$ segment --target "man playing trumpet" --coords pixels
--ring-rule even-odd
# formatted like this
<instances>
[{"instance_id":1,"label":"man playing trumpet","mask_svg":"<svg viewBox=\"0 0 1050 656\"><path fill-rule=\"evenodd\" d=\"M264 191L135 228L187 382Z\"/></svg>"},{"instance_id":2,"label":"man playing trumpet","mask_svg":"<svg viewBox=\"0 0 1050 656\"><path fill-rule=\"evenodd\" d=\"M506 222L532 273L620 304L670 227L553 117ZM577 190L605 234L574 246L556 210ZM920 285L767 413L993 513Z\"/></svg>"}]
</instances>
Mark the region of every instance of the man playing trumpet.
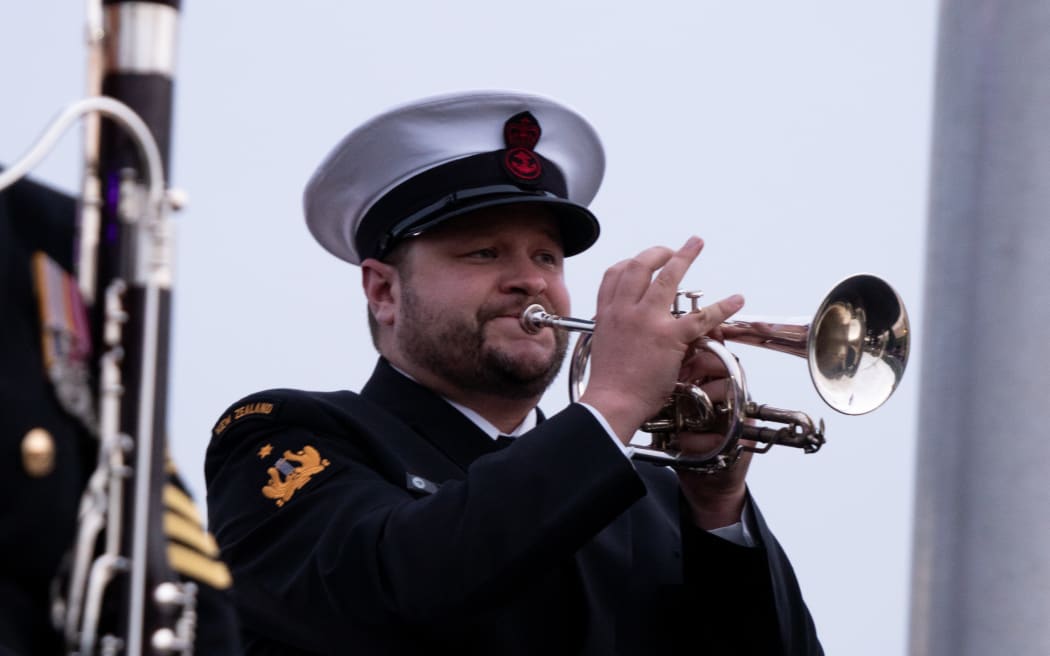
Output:
<instances>
[{"instance_id":1,"label":"man playing trumpet","mask_svg":"<svg viewBox=\"0 0 1050 656\"><path fill-rule=\"evenodd\" d=\"M323 162L304 192L307 224L325 249L360 268L379 364L360 394L270 390L234 403L216 424L206 461L210 524L235 575L237 602L249 653L635 654L646 653L822 654L790 564L746 493L747 457L719 476L681 473L630 460L632 435L662 407L680 375L692 380L720 375L693 347L743 305L737 295L675 320L668 311L679 283L703 246L695 236L677 250L655 246L608 269L599 288L589 384L580 400L548 418L536 406L564 360L567 335L549 328L530 335L519 323L523 309L535 302L560 315L570 313L562 260L588 248L598 237L598 222L586 207L598 190L605 162L598 135L582 117L549 99L492 91L428 99L386 112L350 133ZM714 436L685 435L681 449L707 451Z\"/></svg>"}]
</instances>

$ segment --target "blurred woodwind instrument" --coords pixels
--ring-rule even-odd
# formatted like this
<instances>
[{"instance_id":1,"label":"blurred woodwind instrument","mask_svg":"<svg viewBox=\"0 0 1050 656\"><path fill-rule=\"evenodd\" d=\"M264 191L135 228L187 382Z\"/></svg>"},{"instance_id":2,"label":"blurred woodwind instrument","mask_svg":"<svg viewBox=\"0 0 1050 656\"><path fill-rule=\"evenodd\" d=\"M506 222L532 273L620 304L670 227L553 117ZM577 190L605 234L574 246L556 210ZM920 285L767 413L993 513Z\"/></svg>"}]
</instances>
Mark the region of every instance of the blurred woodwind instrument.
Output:
<instances>
[{"instance_id":1,"label":"blurred woodwind instrument","mask_svg":"<svg viewBox=\"0 0 1050 656\"><path fill-rule=\"evenodd\" d=\"M142 119L155 143L161 165L143 172L145 164L131 135L108 121L89 122L85 132L85 162L82 222L78 234L77 271L80 290L91 310L92 337L102 352L97 372L100 407L100 449L96 472L85 495L65 618L67 644L80 656L95 654L188 654L192 650L196 620L195 585L181 582L169 566L162 497L165 481L167 391L173 252L169 214L174 200L167 190L179 2L96 0L89 3L89 84L99 86L91 92L123 102ZM118 609L116 621L106 625L101 620L106 602ZM161 190L144 194L143 173L151 186ZM100 531L105 548L95 554ZM83 565L90 553L93 557L86 572Z\"/></svg>"},{"instance_id":2,"label":"blurred woodwind instrument","mask_svg":"<svg viewBox=\"0 0 1050 656\"><path fill-rule=\"evenodd\" d=\"M72 123L84 117L84 178L75 252L78 289L88 309L91 337L99 356L93 364L93 392L98 401L98 461L82 497L67 584L56 600L54 614L72 655L191 654L196 626L196 584L180 581L171 568L163 521L163 493L166 480L166 418L173 251L168 214L181 203L167 188L166 172L169 158L178 1L88 0L87 15L89 97L68 107L27 155L0 176L0 190L26 174Z\"/></svg>"},{"instance_id":3,"label":"blurred woodwind instrument","mask_svg":"<svg viewBox=\"0 0 1050 656\"><path fill-rule=\"evenodd\" d=\"M842 280L827 294L811 321L799 323L781 319L735 319L720 324L723 339L806 357L813 385L824 401L836 411L850 415L864 414L878 408L893 394L903 375L909 354L910 329L906 310L898 294L883 279L862 273ZM697 346L716 355L726 368L726 399L715 404L695 382L679 382L659 414L643 424L640 429L653 435L649 446L632 445L635 458L680 469L714 473L732 466L744 452L766 453L774 444L796 447L812 454L825 443L823 419L816 424L807 414L753 403L737 358L720 342L704 337ZM590 338L596 324L592 321L550 315L538 304L524 310L520 321L526 332L534 333L546 327L581 332L570 364L570 397L574 402L580 398L590 353ZM722 433L723 441L707 453L687 454L678 451L677 434L684 432ZM678 292L671 313L676 316L699 311L700 292ZM784 424L778 428L761 425L757 421ZM686 298L692 306L687 311L680 307ZM741 440L763 444L753 447Z\"/></svg>"}]
</instances>

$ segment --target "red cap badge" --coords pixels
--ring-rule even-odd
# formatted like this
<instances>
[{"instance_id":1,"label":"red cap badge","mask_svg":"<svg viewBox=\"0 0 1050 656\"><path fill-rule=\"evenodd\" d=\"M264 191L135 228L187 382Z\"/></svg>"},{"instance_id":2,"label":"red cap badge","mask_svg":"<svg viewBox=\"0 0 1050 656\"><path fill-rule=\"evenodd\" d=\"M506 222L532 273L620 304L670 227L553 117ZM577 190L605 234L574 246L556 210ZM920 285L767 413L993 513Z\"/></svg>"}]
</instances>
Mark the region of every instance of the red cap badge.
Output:
<instances>
[{"instance_id":1,"label":"red cap badge","mask_svg":"<svg viewBox=\"0 0 1050 656\"><path fill-rule=\"evenodd\" d=\"M522 112L508 119L504 126L504 137L507 148L504 155L504 167L511 176L521 182L531 182L537 180L542 172L542 165L538 155L533 151L541 135L541 130L538 123L530 112Z\"/></svg>"}]
</instances>

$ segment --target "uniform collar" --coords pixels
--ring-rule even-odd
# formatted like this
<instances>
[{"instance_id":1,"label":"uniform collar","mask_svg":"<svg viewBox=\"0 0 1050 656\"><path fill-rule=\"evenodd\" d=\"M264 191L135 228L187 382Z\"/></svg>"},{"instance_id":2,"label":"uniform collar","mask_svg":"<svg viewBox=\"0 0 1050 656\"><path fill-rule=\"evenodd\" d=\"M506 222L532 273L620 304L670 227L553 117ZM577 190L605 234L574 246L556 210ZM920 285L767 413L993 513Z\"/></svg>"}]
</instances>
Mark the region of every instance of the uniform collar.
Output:
<instances>
[{"instance_id":1,"label":"uniform collar","mask_svg":"<svg viewBox=\"0 0 1050 656\"><path fill-rule=\"evenodd\" d=\"M498 450L502 447L485 431L438 394L397 371L386 359L380 357L371 377L361 391L361 396L384 408L443 453L464 472L475 459ZM532 414L537 421L542 421L543 415L538 410Z\"/></svg>"},{"instance_id":2,"label":"uniform collar","mask_svg":"<svg viewBox=\"0 0 1050 656\"><path fill-rule=\"evenodd\" d=\"M441 397L450 405L461 413L483 432L493 440L503 436L515 438L536 427L538 411L535 407L528 413L524 419L515 429L508 433L503 433L493 424L473 409L445 397ZM390 368L415 383L420 384L411 375L387 361Z\"/></svg>"},{"instance_id":3,"label":"uniform collar","mask_svg":"<svg viewBox=\"0 0 1050 656\"><path fill-rule=\"evenodd\" d=\"M496 440L500 435L515 438L534 428L537 423L537 411L535 408L528 413L525 418L514 430L509 433L504 433L482 416L470 408L450 400L446 398L445 400L469 419L480 429L488 435L491 439Z\"/></svg>"}]
</instances>

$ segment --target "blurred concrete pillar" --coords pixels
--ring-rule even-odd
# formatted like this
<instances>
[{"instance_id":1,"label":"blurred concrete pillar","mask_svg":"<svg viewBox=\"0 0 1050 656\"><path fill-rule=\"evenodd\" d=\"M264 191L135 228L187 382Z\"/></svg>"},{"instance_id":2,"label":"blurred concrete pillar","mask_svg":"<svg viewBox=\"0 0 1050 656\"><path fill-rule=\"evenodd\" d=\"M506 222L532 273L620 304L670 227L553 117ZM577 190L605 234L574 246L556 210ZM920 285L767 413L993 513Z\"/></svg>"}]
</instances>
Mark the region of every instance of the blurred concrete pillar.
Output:
<instances>
[{"instance_id":1,"label":"blurred concrete pillar","mask_svg":"<svg viewBox=\"0 0 1050 656\"><path fill-rule=\"evenodd\" d=\"M1050 655L1050 2L1025 0L944 0L941 9L933 143L927 279L922 340L923 349L910 646L912 656Z\"/></svg>"}]
</instances>

